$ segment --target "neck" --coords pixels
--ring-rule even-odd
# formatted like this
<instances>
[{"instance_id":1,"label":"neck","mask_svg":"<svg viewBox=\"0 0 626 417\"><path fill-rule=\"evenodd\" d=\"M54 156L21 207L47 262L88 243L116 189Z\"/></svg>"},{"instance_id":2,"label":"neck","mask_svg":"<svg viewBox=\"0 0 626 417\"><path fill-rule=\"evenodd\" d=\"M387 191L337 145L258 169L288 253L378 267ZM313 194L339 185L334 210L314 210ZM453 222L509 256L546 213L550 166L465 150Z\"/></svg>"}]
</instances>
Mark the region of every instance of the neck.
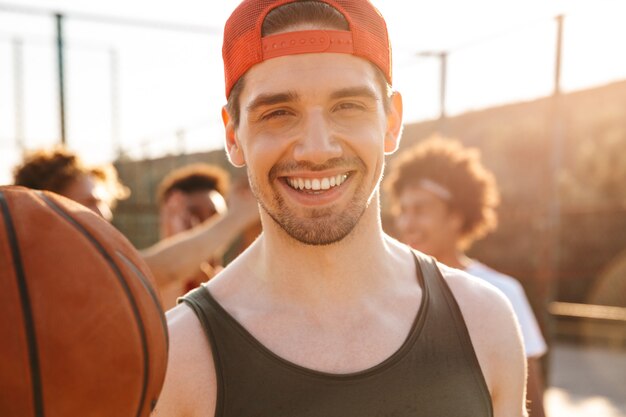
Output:
<instances>
[{"instance_id":1,"label":"neck","mask_svg":"<svg viewBox=\"0 0 626 417\"><path fill-rule=\"evenodd\" d=\"M467 257L463 251L458 248L454 247L449 250L450 251L445 251L435 256L438 261L446 265L451 267L463 270L470 264L471 260Z\"/></svg>"},{"instance_id":2,"label":"neck","mask_svg":"<svg viewBox=\"0 0 626 417\"><path fill-rule=\"evenodd\" d=\"M316 298L349 300L379 289L389 283L389 276L395 275L389 269L389 259L393 251L381 227L378 199L374 198L350 234L340 241L332 244L316 246L303 244L290 237L268 216L264 216L264 233L257 243L256 270L256 275L273 290L301 302L305 299L312 300Z\"/></svg>"}]
</instances>

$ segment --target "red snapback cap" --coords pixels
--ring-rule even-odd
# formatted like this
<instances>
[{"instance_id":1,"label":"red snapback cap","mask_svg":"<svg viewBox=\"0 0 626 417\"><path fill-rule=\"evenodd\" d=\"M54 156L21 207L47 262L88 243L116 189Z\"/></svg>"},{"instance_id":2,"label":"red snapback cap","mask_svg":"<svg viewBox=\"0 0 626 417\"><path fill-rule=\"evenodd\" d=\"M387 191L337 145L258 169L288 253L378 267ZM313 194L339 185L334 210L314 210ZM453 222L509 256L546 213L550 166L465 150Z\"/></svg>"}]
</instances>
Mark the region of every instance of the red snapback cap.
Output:
<instances>
[{"instance_id":1,"label":"red snapback cap","mask_svg":"<svg viewBox=\"0 0 626 417\"><path fill-rule=\"evenodd\" d=\"M227 99L236 82L253 66L268 59L286 55L327 52L352 54L370 61L381 70L390 84L392 80L391 65L391 48L385 21L379 11L367 0L316 0L327 4L341 13L348 23L349 30L310 30L280 33L262 37L261 30L265 18L270 11L284 4L297 2L299 0L244 0L232 13L225 26L222 52L224 63L226 94Z\"/></svg>"}]
</instances>

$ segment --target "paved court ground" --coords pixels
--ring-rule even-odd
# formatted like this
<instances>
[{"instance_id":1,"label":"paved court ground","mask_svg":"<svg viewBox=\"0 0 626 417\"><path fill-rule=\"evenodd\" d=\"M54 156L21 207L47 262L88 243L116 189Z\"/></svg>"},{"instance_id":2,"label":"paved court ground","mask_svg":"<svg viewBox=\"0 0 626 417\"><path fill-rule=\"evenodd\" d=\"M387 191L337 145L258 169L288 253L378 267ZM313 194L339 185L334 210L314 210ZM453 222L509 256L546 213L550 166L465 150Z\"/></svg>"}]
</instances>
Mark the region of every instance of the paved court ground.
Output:
<instances>
[{"instance_id":1,"label":"paved court ground","mask_svg":"<svg viewBox=\"0 0 626 417\"><path fill-rule=\"evenodd\" d=\"M545 401L547 417L626 417L626 350L621 350L590 346L580 346L565 344L558 344L552 347L551 365Z\"/></svg>"}]
</instances>

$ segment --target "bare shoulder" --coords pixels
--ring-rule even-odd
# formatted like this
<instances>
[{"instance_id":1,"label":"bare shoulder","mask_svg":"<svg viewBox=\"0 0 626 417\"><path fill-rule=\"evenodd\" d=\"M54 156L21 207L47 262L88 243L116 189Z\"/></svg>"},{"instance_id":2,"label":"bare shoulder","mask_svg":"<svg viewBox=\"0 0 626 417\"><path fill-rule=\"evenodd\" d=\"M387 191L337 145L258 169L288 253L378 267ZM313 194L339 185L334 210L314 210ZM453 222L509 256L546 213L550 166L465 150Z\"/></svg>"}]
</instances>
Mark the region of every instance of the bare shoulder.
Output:
<instances>
[{"instance_id":1,"label":"bare shoulder","mask_svg":"<svg viewBox=\"0 0 626 417\"><path fill-rule=\"evenodd\" d=\"M509 323L508 319L514 319L514 314L510 302L502 292L494 286L463 271L446 266L442 264L438 265L446 281L463 312L466 319L470 319L476 315L483 315L488 312L498 312L499 314L492 318L495 321L504 318L505 324Z\"/></svg>"},{"instance_id":2,"label":"bare shoulder","mask_svg":"<svg viewBox=\"0 0 626 417\"><path fill-rule=\"evenodd\" d=\"M493 286L462 271L438 264L461 310L484 376L492 396L494 407L494 416L524 416L525 358L520 329L510 302L502 292Z\"/></svg>"},{"instance_id":3,"label":"bare shoulder","mask_svg":"<svg viewBox=\"0 0 626 417\"><path fill-rule=\"evenodd\" d=\"M510 303L503 293L493 286L462 271L438 264L461 310L480 361L480 353L486 354L486 358L493 358L501 354L503 348L516 348L519 337L519 329ZM489 365L489 361L485 361L485 365Z\"/></svg>"},{"instance_id":4,"label":"bare shoulder","mask_svg":"<svg viewBox=\"0 0 626 417\"><path fill-rule=\"evenodd\" d=\"M183 303L167 312L167 319L169 334L169 344L168 363L164 385L156 407L152 415L158 417L182 417L211 416L214 412L216 392L216 386L215 371L209 344L199 320L191 308Z\"/></svg>"}]
</instances>

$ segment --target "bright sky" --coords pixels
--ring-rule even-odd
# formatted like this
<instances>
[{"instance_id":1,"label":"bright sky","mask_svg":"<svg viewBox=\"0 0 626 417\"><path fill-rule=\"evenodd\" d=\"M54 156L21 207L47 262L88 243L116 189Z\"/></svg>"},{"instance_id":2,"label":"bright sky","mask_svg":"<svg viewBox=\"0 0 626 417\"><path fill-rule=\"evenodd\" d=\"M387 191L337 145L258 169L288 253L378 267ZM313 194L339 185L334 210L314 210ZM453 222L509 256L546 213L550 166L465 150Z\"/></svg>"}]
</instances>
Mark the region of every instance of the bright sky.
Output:
<instances>
[{"instance_id":1,"label":"bright sky","mask_svg":"<svg viewBox=\"0 0 626 417\"><path fill-rule=\"evenodd\" d=\"M3 8L12 4L46 9L214 27L214 34L185 33L99 23L69 18L65 24L68 144L92 164L114 159L114 141L118 136L125 151L133 157L157 156L183 149L188 152L222 147L222 129L219 111L224 102L221 57L221 33L225 20L238 2L233 0L113 0L94 2L75 0L0 0L0 184L10 182L12 168L21 158L16 136L21 129L26 150L51 145L59 141L54 38L54 20L49 16L6 12ZM404 94L406 121L430 119L438 115L439 66L436 58L416 57L416 52L450 50L447 103L448 114L454 114L513 101L533 99L551 93L554 74L555 15L566 13L564 40L562 86L566 92L626 78L626 54L621 53L626 35L626 4L621 0L444 0L425 2L398 0L373 0L387 20L394 52L394 87ZM16 89L15 52L13 41L16 37L22 39L21 89ZM117 89L112 89L111 53L113 49L118 58ZM22 121L16 124L16 93L22 97ZM184 140L176 140L178 130L185 130Z\"/></svg>"}]
</instances>

